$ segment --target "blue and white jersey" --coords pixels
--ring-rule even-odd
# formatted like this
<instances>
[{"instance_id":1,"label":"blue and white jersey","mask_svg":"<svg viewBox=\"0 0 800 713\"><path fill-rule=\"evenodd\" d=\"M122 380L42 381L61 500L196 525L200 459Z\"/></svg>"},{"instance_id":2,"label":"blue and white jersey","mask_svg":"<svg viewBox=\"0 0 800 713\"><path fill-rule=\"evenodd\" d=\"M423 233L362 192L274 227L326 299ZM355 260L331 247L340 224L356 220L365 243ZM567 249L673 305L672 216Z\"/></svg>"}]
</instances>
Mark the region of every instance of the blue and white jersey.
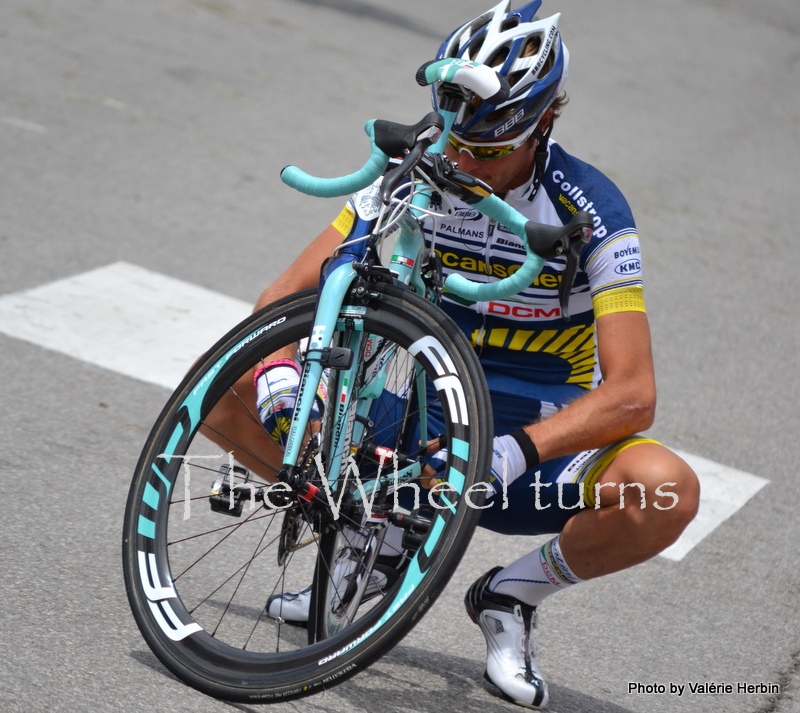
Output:
<instances>
[{"instance_id":1,"label":"blue and white jersey","mask_svg":"<svg viewBox=\"0 0 800 713\"><path fill-rule=\"evenodd\" d=\"M567 154L556 142L549 142L549 155L540 190L533 196L532 180L507 194L505 200L533 222L556 226L564 225L581 209L595 217L592 239L583 249L570 299L570 322L562 318L557 291L565 265L565 258L550 259L534 282L511 298L465 306L445 297L443 307L475 345L492 391L540 401L542 415L548 415L599 384L600 376L595 339L595 319L604 314L622 311L644 311L640 249L635 225L629 206L617 187L597 169ZM525 259L525 251L520 239L467 204L456 202L456 216L445 219L428 219L425 224L426 243L433 245L443 264L445 275L455 273L478 282L493 282L513 274Z\"/></svg>"},{"instance_id":2,"label":"blue and white jersey","mask_svg":"<svg viewBox=\"0 0 800 713\"><path fill-rule=\"evenodd\" d=\"M534 194L532 180L506 194L504 200L533 222L563 227L580 209L593 215L594 229L590 242L583 248L569 302L571 321L562 318L557 290L565 267L565 258L548 260L538 277L530 285L510 298L466 306L445 296L442 306L468 336L479 355L494 401L524 402L522 423L551 414L598 385L601 379L595 339L595 320L605 314L626 311L645 311L639 241L630 208L618 188L596 168L567 154L557 143L552 141L540 189ZM441 258L445 277L454 272L476 282L494 282L513 274L523 264L526 255L521 239L465 203L455 200L455 214L446 218L427 218L424 223L425 241ZM347 238L357 214L363 221L376 217L380 206L377 184L354 195L333 225Z\"/></svg>"}]
</instances>

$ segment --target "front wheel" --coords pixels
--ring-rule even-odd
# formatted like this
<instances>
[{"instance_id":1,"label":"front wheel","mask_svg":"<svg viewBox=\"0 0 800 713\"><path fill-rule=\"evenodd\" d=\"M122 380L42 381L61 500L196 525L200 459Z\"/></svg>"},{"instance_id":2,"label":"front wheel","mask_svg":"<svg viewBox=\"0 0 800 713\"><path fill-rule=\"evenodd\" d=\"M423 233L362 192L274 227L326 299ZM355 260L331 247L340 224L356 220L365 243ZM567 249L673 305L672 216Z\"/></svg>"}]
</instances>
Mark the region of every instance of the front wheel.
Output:
<instances>
[{"instance_id":1,"label":"front wheel","mask_svg":"<svg viewBox=\"0 0 800 713\"><path fill-rule=\"evenodd\" d=\"M271 482L269 470L278 464L250 445L249 458L262 464L260 478L234 463L226 451L243 451L234 434L222 439L210 416L219 402L237 403L251 423L260 425L252 395L236 391L247 375L272 354L293 348L302 363L302 351L295 348L311 331L316 292L294 294L254 314L218 342L192 369L163 410L146 443L135 472L128 499L123 536L123 565L130 606L145 640L162 662L182 680L211 695L231 700L264 702L310 695L354 675L388 651L415 625L441 592L459 562L478 520L480 496L464 497L467 490L489 472L491 455L491 411L482 371L465 336L440 310L403 287L378 285L369 304L344 306L337 328L337 344L354 344L357 369L345 378L332 367L328 375L329 393L324 422L307 441L301 465L308 480L328 491L327 505L313 504ZM443 494L432 498L410 478L419 472L424 442L440 434L447 439L449 454ZM423 505L406 501L376 463L376 451L401 459L407 493L417 490ZM331 432L345 428L353 463L362 466L358 477L326 467L343 454L330 452ZM333 406L346 387L353 396L352 407L337 413ZM291 625L291 612L304 609L308 630ZM276 598L287 607L277 617L270 607ZM360 493L384 509L372 513ZM264 434L265 452L275 447Z\"/></svg>"}]
</instances>

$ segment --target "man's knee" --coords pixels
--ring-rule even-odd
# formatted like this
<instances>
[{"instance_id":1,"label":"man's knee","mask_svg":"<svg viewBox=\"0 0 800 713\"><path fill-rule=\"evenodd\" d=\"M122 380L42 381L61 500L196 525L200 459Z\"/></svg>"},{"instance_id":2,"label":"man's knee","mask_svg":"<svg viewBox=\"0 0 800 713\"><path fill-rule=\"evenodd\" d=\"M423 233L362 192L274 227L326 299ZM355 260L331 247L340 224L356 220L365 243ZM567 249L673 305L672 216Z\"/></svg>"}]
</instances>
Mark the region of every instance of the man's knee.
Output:
<instances>
[{"instance_id":1,"label":"man's knee","mask_svg":"<svg viewBox=\"0 0 800 713\"><path fill-rule=\"evenodd\" d=\"M660 451L657 457L652 458L645 471L645 477L653 494L653 508L663 513L669 513L673 526L679 528L681 532L696 516L699 504L700 488L697 476L687 463L666 448L659 446Z\"/></svg>"},{"instance_id":2,"label":"man's knee","mask_svg":"<svg viewBox=\"0 0 800 713\"><path fill-rule=\"evenodd\" d=\"M630 517L647 530L649 534L663 542L664 548L675 541L696 515L699 503L700 487L694 471L678 456L661 445L648 443L630 447L620 454L601 479L607 485L616 478L620 499L619 506L629 510Z\"/></svg>"}]
</instances>

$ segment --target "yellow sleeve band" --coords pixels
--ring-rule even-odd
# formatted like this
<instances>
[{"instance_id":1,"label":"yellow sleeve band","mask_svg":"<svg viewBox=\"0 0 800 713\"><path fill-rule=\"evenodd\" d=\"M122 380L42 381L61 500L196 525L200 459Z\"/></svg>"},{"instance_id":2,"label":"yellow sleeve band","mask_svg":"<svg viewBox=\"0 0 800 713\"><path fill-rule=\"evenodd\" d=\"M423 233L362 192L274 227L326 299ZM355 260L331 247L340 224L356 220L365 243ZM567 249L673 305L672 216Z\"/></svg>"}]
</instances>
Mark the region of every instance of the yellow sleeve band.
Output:
<instances>
[{"instance_id":1,"label":"yellow sleeve band","mask_svg":"<svg viewBox=\"0 0 800 713\"><path fill-rule=\"evenodd\" d=\"M593 298L593 305L595 318L608 314L621 312L632 311L646 312L643 294L643 288L640 286L631 286L622 288L614 289L602 292Z\"/></svg>"},{"instance_id":2,"label":"yellow sleeve band","mask_svg":"<svg viewBox=\"0 0 800 713\"><path fill-rule=\"evenodd\" d=\"M347 203L337 218L333 221L332 226L345 237L348 236L353 226L355 218L355 214L351 207Z\"/></svg>"}]
</instances>

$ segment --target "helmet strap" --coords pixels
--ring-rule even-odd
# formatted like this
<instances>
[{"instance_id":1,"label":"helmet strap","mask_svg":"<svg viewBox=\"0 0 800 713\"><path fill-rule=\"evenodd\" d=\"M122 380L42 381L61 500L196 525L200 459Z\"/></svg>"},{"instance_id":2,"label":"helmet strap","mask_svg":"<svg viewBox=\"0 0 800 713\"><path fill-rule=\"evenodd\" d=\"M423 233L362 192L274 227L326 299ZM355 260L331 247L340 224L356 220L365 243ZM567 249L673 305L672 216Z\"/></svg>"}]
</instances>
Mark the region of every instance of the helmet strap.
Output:
<instances>
[{"instance_id":1,"label":"helmet strap","mask_svg":"<svg viewBox=\"0 0 800 713\"><path fill-rule=\"evenodd\" d=\"M539 141L534 156L535 167L531 193L528 200L533 201L537 194L540 187L543 176L548 155L548 145L554 122L552 117L547 128L543 133L537 125L532 135Z\"/></svg>"}]
</instances>

